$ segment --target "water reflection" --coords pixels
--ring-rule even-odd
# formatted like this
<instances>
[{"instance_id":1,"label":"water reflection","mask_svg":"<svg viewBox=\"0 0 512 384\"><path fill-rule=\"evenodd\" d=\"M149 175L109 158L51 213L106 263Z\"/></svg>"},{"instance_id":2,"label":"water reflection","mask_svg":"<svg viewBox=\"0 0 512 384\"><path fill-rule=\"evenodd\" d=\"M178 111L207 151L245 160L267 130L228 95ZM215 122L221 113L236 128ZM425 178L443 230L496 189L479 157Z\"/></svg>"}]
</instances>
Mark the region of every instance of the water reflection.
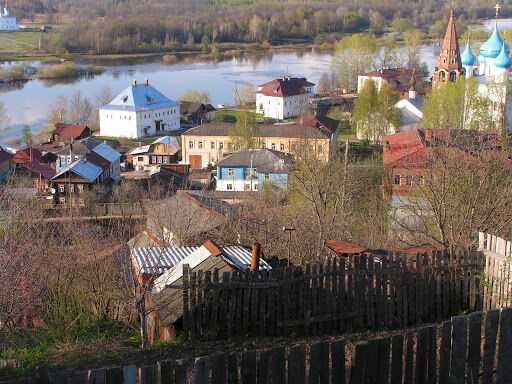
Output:
<instances>
[{"instance_id":1,"label":"water reflection","mask_svg":"<svg viewBox=\"0 0 512 384\"><path fill-rule=\"evenodd\" d=\"M0 83L0 93L5 93L17 90L22 90L27 82L28 81L15 81L17 82L4 83Z\"/></svg>"}]
</instances>

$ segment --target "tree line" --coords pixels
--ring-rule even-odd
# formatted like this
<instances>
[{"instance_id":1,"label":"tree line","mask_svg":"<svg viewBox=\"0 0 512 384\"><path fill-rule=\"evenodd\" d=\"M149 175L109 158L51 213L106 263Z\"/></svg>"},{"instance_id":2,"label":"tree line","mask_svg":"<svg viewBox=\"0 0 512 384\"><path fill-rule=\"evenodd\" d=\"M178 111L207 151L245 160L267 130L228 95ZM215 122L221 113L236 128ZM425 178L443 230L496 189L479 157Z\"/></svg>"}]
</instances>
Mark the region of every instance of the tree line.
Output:
<instances>
[{"instance_id":1,"label":"tree line","mask_svg":"<svg viewBox=\"0 0 512 384\"><path fill-rule=\"evenodd\" d=\"M108 0L104 1L94 0L79 1L69 0L39 0L31 2L14 0L10 3L11 11L19 18L36 20L43 14L46 23L65 25L57 35L63 37L51 38L50 46L72 52L117 53L168 49L173 50L181 49L183 45L200 44L206 38L213 43L278 43L301 40L333 43L343 35L367 30L378 35L390 30L400 32L408 28L422 29L426 33L433 24L447 18L449 4L440 0L431 1L377 0L370 3L346 0L328 1L282 1L198 0L194 1L182 0L165 1L161 0ZM473 0L466 2L452 3L458 14L468 21L492 17L494 4L489 0L482 1ZM500 13L505 17L512 11L506 4ZM443 27L438 25L434 32Z\"/></svg>"}]
</instances>

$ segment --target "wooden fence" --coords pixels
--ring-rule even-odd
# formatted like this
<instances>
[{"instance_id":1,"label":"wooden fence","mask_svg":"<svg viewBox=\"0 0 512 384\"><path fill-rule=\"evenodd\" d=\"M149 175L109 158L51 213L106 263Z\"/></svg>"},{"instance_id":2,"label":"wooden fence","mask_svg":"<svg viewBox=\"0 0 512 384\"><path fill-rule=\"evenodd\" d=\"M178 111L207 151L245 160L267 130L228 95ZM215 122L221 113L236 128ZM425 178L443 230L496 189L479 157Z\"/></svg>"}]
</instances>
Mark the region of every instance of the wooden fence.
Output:
<instances>
[{"instance_id":1,"label":"wooden fence","mask_svg":"<svg viewBox=\"0 0 512 384\"><path fill-rule=\"evenodd\" d=\"M494 235L479 232L479 251L483 252L484 262L484 280L482 281L483 289L483 310L489 310L500 307L512 306L512 265L511 261L512 247L512 242Z\"/></svg>"},{"instance_id":2,"label":"wooden fence","mask_svg":"<svg viewBox=\"0 0 512 384\"><path fill-rule=\"evenodd\" d=\"M480 279L482 257L475 252L458 253L454 255L438 252L411 256L404 254L372 255L366 254L345 259L328 258L324 264L308 265L304 268L293 267L253 273L236 271L223 273L220 277L217 270L212 272L191 272L185 265L183 283L183 325L185 337L211 339L230 337L333 334L344 332L406 327L420 322L439 321L464 311L481 310Z\"/></svg>"},{"instance_id":3,"label":"wooden fence","mask_svg":"<svg viewBox=\"0 0 512 384\"><path fill-rule=\"evenodd\" d=\"M213 356L196 358L194 362L185 360L169 360L146 366L112 367L81 372L50 374L47 369L41 369L37 378L28 378L10 382L47 384L67 383L184 384L188 383L201 384L286 384L370 384L398 384L407 383L428 384L432 383L447 384L469 383L473 384L512 383L512 307L488 312L484 317L481 312L455 317L439 325L433 325L383 338L377 338L352 346L342 339L289 346L279 346L269 349L236 353L219 353Z\"/></svg>"}]
</instances>

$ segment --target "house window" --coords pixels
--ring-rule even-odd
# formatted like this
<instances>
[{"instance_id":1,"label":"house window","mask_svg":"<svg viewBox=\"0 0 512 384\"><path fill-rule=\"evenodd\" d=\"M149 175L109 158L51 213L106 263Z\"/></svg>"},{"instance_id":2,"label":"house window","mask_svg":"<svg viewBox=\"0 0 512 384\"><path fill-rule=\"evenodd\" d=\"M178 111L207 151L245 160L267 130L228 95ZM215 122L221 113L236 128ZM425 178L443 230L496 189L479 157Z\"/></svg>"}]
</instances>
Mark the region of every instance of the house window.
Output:
<instances>
[{"instance_id":1,"label":"house window","mask_svg":"<svg viewBox=\"0 0 512 384\"><path fill-rule=\"evenodd\" d=\"M234 168L228 168L228 176L234 176L235 171Z\"/></svg>"},{"instance_id":2,"label":"house window","mask_svg":"<svg viewBox=\"0 0 512 384\"><path fill-rule=\"evenodd\" d=\"M157 160L160 165L162 162L162 156L158 156Z\"/></svg>"},{"instance_id":3,"label":"house window","mask_svg":"<svg viewBox=\"0 0 512 384\"><path fill-rule=\"evenodd\" d=\"M412 186L412 177L411 175L407 175L406 180L406 185L411 186Z\"/></svg>"},{"instance_id":4,"label":"house window","mask_svg":"<svg viewBox=\"0 0 512 384\"><path fill-rule=\"evenodd\" d=\"M84 191L84 186L82 185L78 185L78 193L83 193Z\"/></svg>"},{"instance_id":5,"label":"house window","mask_svg":"<svg viewBox=\"0 0 512 384\"><path fill-rule=\"evenodd\" d=\"M233 190L233 185L231 184L227 184L226 187L227 190Z\"/></svg>"},{"instance_id":6,"label":"house window","mask_svg":"<svg viewBox=\"0 0 512 384\"><path fill-rule=\"evenodd\" d=\"M59 191L62 193L66 192L65 191L65 185L63 184L59 184Z\"/></svg>"},{"instance_id":7,"label":"house window","mask_svg":"<svg viewBox=\"0 0 512 384\"><path fill-rule=\"evenodd\" d=\"M246 184L245 183L244 188L246 191L250 191L251 190L251 186L250 184Z\"/></svg>"},{"instance_id":8,"label":"house window","mask_svg":"<svg viewBox=\"0 0 512 384\"><path fill-rule=\"evenodd\" d=\"M144 157L140 156L137 158L137 161L142 162L144 161Z\"/></svg>"},{"instance_id":9,"label":"house window","mask_svg":"<svg viewBox=\"0 0 512 384\"><path fill-rule=\"evenodd\" d=\"M258 190L258 186L256 183L253 187L253 188L256 192Z\"/></svg>"},{"instance_id":10,"label":"house window","mask_svg":"<svg viewBox=\"0 0 512 384\"><path fill-rule=\"evenodd\" d=\"M291 149L292 151L296 151L296 144L291 144Z\"/></svg>"},{"instance_id":11,"label":"house window","mask_svg":"<svg viewBox=\"0 0 512 384\"><path fill-rule=\"evenodd\" d=\"M168 156L164 156L163 159L163 163L166 164L168 163Z\"/></svg>"},{"instance_id":12,"label":"house window","mask_svg":"<svg viewBox=\"0 0 512 384\"><path fill-rule=\"evenodd\" d=\"M270 176L268 172L267 172L265 173L264 174L264 178L265 180L269 180Z\"/></svg>"},{"instance_id":13,"label":"house window","mask_svg":"<svg viewBox=\"0 0 512 384\"><path fill-rule=\"evenodd\" d=\"M262 149L265 149L266 147L266 143L262 143Z\"/></svg>"},{"instance_id":14,"label":"house window","mask_svg":"<svg viewBox=\"0 0 512 384\"><path fill-rule=\"evenodd\" d=\"M85 202L83 198L80 198L78 199L79 203L80 206L84 206L86 204L84 204Z\"/></svg>"},{"instance_id":15,"label":"house window","mask_svg":"<svg viewBox=\"0 0 512 384\"><path fill-rule=\"evenodd\" d=\"M320 143L317 147L318 147L318 151L320 154L323 150L323 147Z\"/></svg>"},{"instance_id":16,"label":"house window","mask_svg":"<svg viewBox=\"0 0 512 384\"><path fill-rule=\"evenodd\" d=\"M394 178L394 185L400 185L401 183L401 175L395 175Z\"/></svg>"},{"instance_id":17,"label":"house window","mask_svg":"<svg viewBox=\"0 0 512 384\"><path fill-rule=\"evenodd\" d=\"M215 141L211 141L211 149L215 149Z\"/></svg>"},{"instance_id":18,"label":"house window","mask_svg":"<svg viewBox=\"0 0 512 384\"><path fill-rule=\"evenodd\" d=\"M271 143L271 149L274 150L276 149L276 143Z\"/></svg>"},{"instance_id":19,"label":"house window","mask_svg":"<svg viewBox=\"0 0 512 384\"><path fill-rule=\"evenodd\" d=\"M418 175L418 185L424 185L424 176L420 175L419 177Z\"/></svg>"},{"instance_id":20,"label":"house window","mask_svg":"<svg viewBox=\"0 0 512 384\"><path fill-rule=\"evenodd\" d=\"M284 144L280 144L280 150L283 151L285 150L285 145Z\"/></svg>"},{"instance_id":21,"label":"house window","mask_svg":"<svg viewBox=\"0 0 512 384\"><path fill-rule=\"evenodd\" d=\"M224 142L219 142L219 149L224 149Z\"/></svg>"},{"instance_id":22,"label":"house window","mask_svg":"<svg viewBox=\"0 0 512 384\"><path fill-rule=\"evenodd\" d=\"M194 148L194 141L189 141L189 148Z\"/></svg>"},{"instance_id":23,"label":"house window","mask_svg":"<svg viewBox=\"0 0 512 384\"><path fill-rule=\"evenodd\" d=\"M201 149L203 148L203 143L204 142L200 141L198 143L198 148Z\"/></svg>"},{"instance_id":24,"label":"house window","mask_svg":"<svg viewBox=\"0 0 512 384\"><path fill-rule=\"evenodd\" d=\"M156 156L152 156L152 164L155 164L157 160L156 161Z\"/></svg>"},{"instance_id":25,"label":"house window","mask_svg":"<svg viewBox=\"0 0 512 384\"><path fill-rule=\"evenodd\" d=\"M74 193L74 186L72 183L70 186L70 192L73 193Z\"/></svg>"}]
</instances>

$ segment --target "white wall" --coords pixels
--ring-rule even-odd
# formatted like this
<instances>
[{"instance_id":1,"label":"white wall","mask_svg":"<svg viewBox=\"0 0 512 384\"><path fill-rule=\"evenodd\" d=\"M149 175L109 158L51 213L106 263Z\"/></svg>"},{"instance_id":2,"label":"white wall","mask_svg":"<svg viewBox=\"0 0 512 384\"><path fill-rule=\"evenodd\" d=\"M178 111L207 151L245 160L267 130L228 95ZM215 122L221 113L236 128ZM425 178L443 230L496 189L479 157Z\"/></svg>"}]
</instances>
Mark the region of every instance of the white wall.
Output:
<instances>
[{"instance_id":1,"label":"white wall","mask_svg":"<svg viewBox=\"0 0 512 384\"><path fill-rule=\"evenodd\" d=\"M130 112L107 109L99 109L100 127L100 135L103 136L117 137L134 138L139 138L141 137L138 132L136 112Z\"/></svg>"},{"instance_id":2,"label":"white wall","mask_svg":"<svg viewBox=\"0 0 512 384\"><path fill-rule=\"evenodd\" d=\"M110 109L99 109L100 121L100 135L105 136L134 138L140 138L146 136L150 136L161 133L178 130L180 129L179 110L179 106L170 107L155 109L148 111L140 111L136 112ZM156 131L156 120L162 121L163 127L160 131ZM146 134L144 128L149 127Z\"/></svg>"},{"instance_id":3,"label":"white wall","mask_svg":"<svg viewBox=\"0 0 512 384\"><path fill-rule=\"evenodd\" d=\"M251 184L250 180L234 179L236 180L230 179L229 178L223 179L217 179L216 188L217 191L235 191L239 192L246 191L245 186L246 184L249 185ZM254 191L258 190L258 180L253 178L252 183L252 190ZM233 189L229 190L227 188L228 183L233 185Z\"/></svg>"},{"instance_id":4,"label":"white wall","mask_svg":"<svg viewBox=\"0 0 512 384\"><path fill-rule=\"evenodd\" d=\"M0 18L0 30L5 31L14 31L19 29L17 22L15 17L4 17Z\"/></svg>"},{"instance_id":5,"label":"white wall","mask_svg":"<svg viewBox=\"0 0 512 384\"><path fill-rule=\"evenodd\" d=\"M256 96L256 113L263 113L265 117L279 119L283 119L291 117L296 117L307 111L309 102L309 95L305 94L288 97L274 97L258 94ZM263 109L260 109L262 105Z\"/></svg>"}]
</instances>

